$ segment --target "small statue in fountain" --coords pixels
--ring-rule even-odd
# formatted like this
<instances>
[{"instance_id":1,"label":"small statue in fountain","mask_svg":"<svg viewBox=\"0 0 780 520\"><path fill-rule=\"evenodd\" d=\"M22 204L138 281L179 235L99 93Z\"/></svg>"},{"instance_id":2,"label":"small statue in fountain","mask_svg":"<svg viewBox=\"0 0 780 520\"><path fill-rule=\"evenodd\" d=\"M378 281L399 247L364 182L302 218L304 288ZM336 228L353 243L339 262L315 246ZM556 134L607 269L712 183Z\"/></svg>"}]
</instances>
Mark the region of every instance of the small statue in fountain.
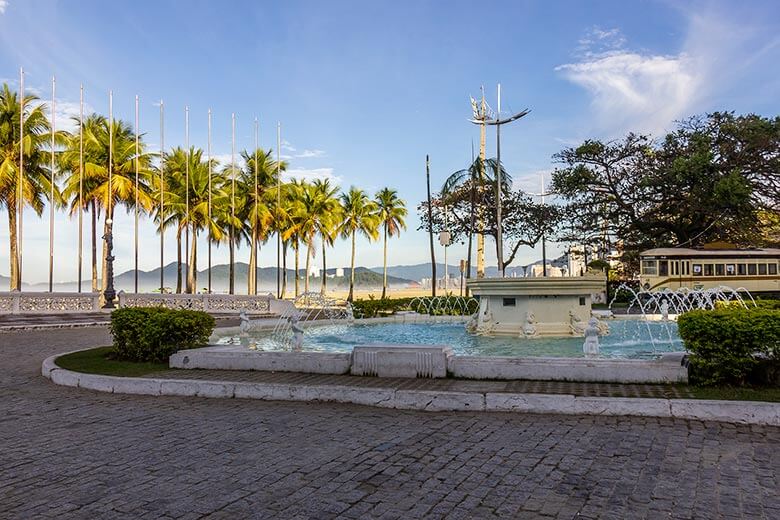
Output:
<instances>
[{"instance_id":1,"label":"small statue in fountain","mask_svg":"<svg viewBox=\"0 0 780 520\"><path fill-rule=\"evenodd\" d=\"M296 315L289 317L289 319L291 326L292 336L293 334L292 342L292 346L294 351L298 351L302 350L304 329L302 327L299 322L299 317Z\"/></svg>"},{"instance_id":2,"label":"small statue in fountain","mask_svg":"<svg viewBox=\"0 0 780 520\"><path fill-rule=\"evenodd\" d=\"M536 319L534 314L532 311L528 311L525 316L525 322L523 326L523 334L527 337L534 337L538 335L536 325Z\"/></svg>"},{"instance_id":3,"label":"small statue in fountain","mask_svg":"<svg viewBox=\"0 0 780 520\"><path fill-rule=\"evenodd\" d=\"M584 336L585 334L585 340L583 344L583 352L586 357L597 357L599 354L599 322L594 316L588 320L588 325L585 329Z\"/></svg>"},{"instance_id":4,"label":"small statue in fountain","mask_svg":"<svg viewBox=\"0 0 780 520\"><path fill-rule=\"evenodd\" d=\"M660 308L661 316L663 321L668 321L669 319L669 305L668 301L665 299L661 302Z\"/></svg>"},{"instance_id":5,"label":"small statue in fountain","mask_svg":"<svg viewBox=\"0 0 780 520\"><path fill-rule=\"evenodd\" d=\"M240 319L240 330L243 334L247 334L251 329L253 325L252 320L250 320L245 309L240 311L239 317Z\"/></svg>"}]
</instances>

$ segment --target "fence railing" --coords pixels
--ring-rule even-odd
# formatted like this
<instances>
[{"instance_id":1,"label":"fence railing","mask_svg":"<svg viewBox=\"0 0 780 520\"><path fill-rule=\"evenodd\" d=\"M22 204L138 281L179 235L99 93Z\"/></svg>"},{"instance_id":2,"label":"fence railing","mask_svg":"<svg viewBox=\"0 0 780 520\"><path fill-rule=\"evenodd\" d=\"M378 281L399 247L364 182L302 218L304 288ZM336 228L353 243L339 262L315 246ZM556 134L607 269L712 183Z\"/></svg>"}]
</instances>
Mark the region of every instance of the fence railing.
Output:
<instances>
[{"instance_id":1,"label":"fence railing","mask_svg":"<svg viewBox=\"0 0 780 520\"><path fill-rule=\"evenodd\" d=\"M14 314L29 313L62 313L100 311L100 293L57 292L53 293L13 292L0 292L0 313L10 313Z\"/></svg>"},{"instance_id":2,"label":"fence railing","mask_svg":"<svg viewBox=\"0 0 780 520\"><path fill-rule=\"evenodd\" d=\"M269 295L256 295L176 294L138 294L119 292L116 307L138 306L143 307L161 307L173 309L190 309L216 313L238 313L245 310L248 314L266 314L277 312L286 302L278 300ZM12 292L0 292L0 314L71 313L101 311L101 293L57 292L53 293L43 292Z\"/></svg>"}]
</instances>

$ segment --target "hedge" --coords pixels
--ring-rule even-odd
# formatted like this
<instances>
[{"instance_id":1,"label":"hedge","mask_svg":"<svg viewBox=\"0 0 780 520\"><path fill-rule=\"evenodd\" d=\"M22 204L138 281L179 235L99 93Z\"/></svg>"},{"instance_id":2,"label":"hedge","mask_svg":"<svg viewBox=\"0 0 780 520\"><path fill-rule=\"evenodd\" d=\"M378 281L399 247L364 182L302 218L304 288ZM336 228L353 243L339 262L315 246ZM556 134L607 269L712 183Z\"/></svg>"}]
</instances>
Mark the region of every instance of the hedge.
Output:
<instances>
[{"instance_id":1,"label":"hedge","mask_svg":"<svg viewBox=\"0 0 780 520\"><path fill-rule=\"evenodd\" d=\"M111 315L110 331L113 337L113 354L118 359L141 362L166 362L169 356L179 350L205 346L215 326L215 320L210 314L200 311L153 308L127 307L114 311Z\"/></svg>"},{"instance_id":2,"label":"hedge","mask_svg":"<svg viewBox=\"0 0 780 520\"><path fill-rule=\"evenodd\" d=\"M678 330L690 355L692 383L708 385L719 384L776 383L780 368L780 310L760 308L723 308L714 310L695 310L678 316Z\"/></svg>"},{"instance_id":3,"label":"hedge","mask_svg":"<svg viewBox=\"0 0 780 520\"><path fill-rule=\"evenodd\" d=\"M355 300L352 304L354 315L359 318L372 318L382 314L393 314L399 311L414 311L420 313L427 313L425 307L420 300L430 301L433 297L418 297L414 298L407 298L361 299ZM438 298L440 303L444 303L446 297L446 302L452 309L445 314L458 315L462 313L460 308L463 307L467 309L466 314L472 314L478 310L478 306L474 300L458 296L443 296ZM444 314L445 312L432 309L432 314Z\"/></svg>"}]
</instances>

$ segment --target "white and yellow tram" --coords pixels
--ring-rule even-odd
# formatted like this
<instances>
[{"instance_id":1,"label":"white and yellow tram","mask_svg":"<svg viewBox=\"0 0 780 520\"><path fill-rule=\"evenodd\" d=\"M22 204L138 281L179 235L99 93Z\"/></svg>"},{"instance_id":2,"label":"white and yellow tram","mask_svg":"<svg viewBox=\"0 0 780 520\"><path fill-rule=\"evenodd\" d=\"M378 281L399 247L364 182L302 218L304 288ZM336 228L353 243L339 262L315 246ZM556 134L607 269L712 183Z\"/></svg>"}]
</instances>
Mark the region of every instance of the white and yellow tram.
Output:
<instances>
[{"instance_id":1,"label":"white and yellow tram","mask_svg":"<svg viewBox=\"0 0 780 520\"><path fill-rule=\"evenodd\" d=\"M780 293L780 276L778 272L780 265L780 249L713 249L659 248L640 252L640 282L643 288L650 290L676 289L686 287L693 289L706 289L722 286L737 288L742 287L751 292L767 292Z\"/></svg>"}]
</instances>

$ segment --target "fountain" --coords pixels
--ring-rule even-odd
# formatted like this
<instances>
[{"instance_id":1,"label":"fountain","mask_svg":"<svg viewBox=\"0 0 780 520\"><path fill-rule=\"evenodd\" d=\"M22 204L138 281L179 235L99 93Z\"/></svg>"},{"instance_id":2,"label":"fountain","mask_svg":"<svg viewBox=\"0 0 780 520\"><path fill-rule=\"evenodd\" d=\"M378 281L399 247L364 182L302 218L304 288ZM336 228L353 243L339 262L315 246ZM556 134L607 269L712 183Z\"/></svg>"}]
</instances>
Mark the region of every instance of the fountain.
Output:
<instances>
[{"instance_id":1,"label":"fountain","mask_svg":"<svg viewBox=\"0 0 780 520\"><path fill-rule=\"evenodd\" d=\"M481 278L468 280L468 286L474 294L480 297L480 306L475 320L470 325L470 330L478 334L492 336L536 337L541 336L554 337L583 336L586 328L585 324L591 317L591 294L604 291L605 278L590 275L581 277L501 278ZM607 326L603 324L599 327L602 334L607 332Z\"/></svg>"},{"instance_id":2,"label":"fountain","mask_svg":"<svg viewBox=\"0 0 780 520\"><path fill-rule=\"evenodd\" d=\"M303 343L304 329L313 323L322 324L324 319L327 324L344 326L344 323L351 324L354 319L351 303L323 295L319 293L309 292L301 295L292 302L281 314L270 335L272 341L285 350L295 349L301 350Z\"/></svg>"}]
</instances>

